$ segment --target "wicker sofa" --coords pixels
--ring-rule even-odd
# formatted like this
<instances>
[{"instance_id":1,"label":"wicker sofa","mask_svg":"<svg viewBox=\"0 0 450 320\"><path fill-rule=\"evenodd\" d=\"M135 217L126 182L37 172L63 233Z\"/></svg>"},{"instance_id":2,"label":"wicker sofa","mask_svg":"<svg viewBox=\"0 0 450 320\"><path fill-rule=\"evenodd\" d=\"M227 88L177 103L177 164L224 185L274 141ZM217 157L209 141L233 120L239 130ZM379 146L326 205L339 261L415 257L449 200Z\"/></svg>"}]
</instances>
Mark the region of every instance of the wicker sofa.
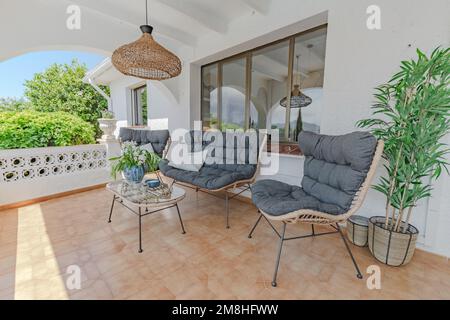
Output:
<instances>
[{"instance_id":1,"label":"wicker sofa","mask_svg":"<svg viewBox=\"0 0 450 320\"><path fill-rule=\"evenodd\" d=\"M265 142L265 138L260 138L258 133L255 131L256 140L252 140L246 133L239 133L197 132L191 131L186 139L184 143L188 144L187 148L193 152L199 150L203 150L208 147L212 150L209 156L211 161L207 161L198 172L185 170L173 167L168 159L162 160L159 166L161 173L166 176L173 179L175 183L191 187L197 191L206 191L217 195L218 197L221 192L224 196L226 211L226 227L230 228L229 217L229 201L243 192L249 190L250 186L255 180L259 166L260 148ZM222 139L217 139L218 134L222 135ZM223 152L214 153L218 150L223 150Z\"/></svg>"}]
</instances>

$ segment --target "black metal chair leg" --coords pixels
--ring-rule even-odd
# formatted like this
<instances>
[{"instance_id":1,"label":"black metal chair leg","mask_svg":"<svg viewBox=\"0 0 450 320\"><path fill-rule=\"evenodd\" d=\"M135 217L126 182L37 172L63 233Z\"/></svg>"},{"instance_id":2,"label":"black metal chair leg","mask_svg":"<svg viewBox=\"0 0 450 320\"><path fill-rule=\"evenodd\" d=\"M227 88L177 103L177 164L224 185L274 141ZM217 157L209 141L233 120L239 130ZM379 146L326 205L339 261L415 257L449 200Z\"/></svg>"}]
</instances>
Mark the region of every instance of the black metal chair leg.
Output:
<instances>
[{"instance_id":1,"label":"black metal chair leg","mask_svg":"<svg viewBox=\"0 0 450 320\"><path fill-rule=\"evenodd\" d=\"M139 216L139 251L137 252L141 253L143 252L142 247L142 220L141 210L140 206L138 210Z\"/></svg>"},{"instance_id":2,"label":"black metal chair leg","mask_svg":"<svg viewBox=\"0 0 450 320\"><path fill-rule=\"evenodd\" d=\"M227 191L225 195L226 209L226 228L228 229L230 228L229 221L229 198L228 193Z\"/></svg>"},{"instance_id":3,"label":"black metal chair leg","mask_svg":"<svg viewBox=\"0 0 450 320\"><path fill-rule=\"evenodd\" d=\"M116 201L116 197L117 196L113 195L113 199L112 202L109 216L108 223L111 223L111 219L114 207L115 201Z\"/></svg>"},{"instance_id":4,"label":"black metal chair leg","mask_svg":"<svg viewBox=\"0 0 450 320\"><path fill-rule=\"evenodd\" d=\"M277 281L276 283L277 277L277 275L280 261L283 243L285 239L285 235L286 227L287 226L285 222L283 222L283 228L282 233L280 239L279 248L276 263L275 270L272 282L272 286L275 287L277 286Z\"/></svg>"},{"instance_id":5,"label":"black metal chair leg","mask_svg":"<svg viewBox=\"0 0 450 320\"><path fill-rule=\"evenodd\" d=\"M315 229L313 224L311 224L312 230L312 235L315 236Z\"/></svg>"},{"instance_id":6,"label":"black metal chair leg","mask_svg":"<svg viewBox=\"0 0 450 320\"><path fill-rule=\"evenodd\" d=\"M185 234L186 232L184 228L184 226L181 216L180 211L178 206L178 202L176 205L176 210L177 208L178 215L182 229L182 234Z\"/></svg>"},{"instance_id":7,"label":"black metal chair leg","mask_svg":"<svg viewBox=\"0 0 450 320\"><path fill-rule=\"evenodd\" d=\"M254 231L259 223L263 216L261 213L255 224L251 230L248 236L248 238L252 238L252 235Z\"/></svg>"},{"instance_id":8,"label":"black metal chair leg","mask_svg":"<svg viewBox=\"0 0 450 320\"><path fill-rule=\"evenodd\" d=\"M339 232L349 254L353 262L355 268L357 272L357 278L359 279L363 279L363 277L362 275L355 259L345 238L345 237L339 225L339 224L336 223L337 228Z\"/></svg>"}]
</instances>

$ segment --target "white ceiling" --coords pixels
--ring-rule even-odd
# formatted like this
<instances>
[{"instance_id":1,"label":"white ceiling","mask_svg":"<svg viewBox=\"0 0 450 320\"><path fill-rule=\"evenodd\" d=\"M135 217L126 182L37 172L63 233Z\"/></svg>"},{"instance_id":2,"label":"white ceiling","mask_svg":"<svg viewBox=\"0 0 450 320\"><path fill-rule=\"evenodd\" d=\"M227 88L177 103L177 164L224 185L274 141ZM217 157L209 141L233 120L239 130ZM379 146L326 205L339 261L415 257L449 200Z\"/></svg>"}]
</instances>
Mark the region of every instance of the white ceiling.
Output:
<instances>
[{"instance_id":1,"label":"white ceiling","mask_svg":"<svg viewBox=\"0 0 450 320\"><path fill-rule=\"evenodd\" d=\"M208 33L226 34L229 25L234 20L240 17L256 13L260 14L264 14L268 11L272 0L152 0L148 0L148 4L149 24L153 26L155 33L181 42L195 47L198 38ZM137 27L145 23L145 0L67 0L69 2L80 6L82 10L87 10L91 12L110 17L118 22L136 26Z\"/></svg>"}]
</instances>

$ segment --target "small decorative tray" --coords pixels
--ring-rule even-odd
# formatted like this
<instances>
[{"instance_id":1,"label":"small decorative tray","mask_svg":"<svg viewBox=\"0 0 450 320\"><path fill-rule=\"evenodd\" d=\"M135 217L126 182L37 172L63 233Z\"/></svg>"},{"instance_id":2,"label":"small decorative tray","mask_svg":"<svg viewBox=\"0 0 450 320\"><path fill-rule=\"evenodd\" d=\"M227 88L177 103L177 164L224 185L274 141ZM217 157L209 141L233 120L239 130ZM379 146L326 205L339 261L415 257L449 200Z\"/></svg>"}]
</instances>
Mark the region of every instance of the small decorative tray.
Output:
<instances>
[{"instance_id":1,"label":"small decorative tray","mask_svg":"<svg viewBox=\"0 0 450 320\"><path fill-rule=\"evenodd\" d=\"M171 191L168 185L164 184L163 184L155 188L153 188L147 187L150 193L151 193L159 197L170 197L171 193Z\"/></svg>"}]
</instances>

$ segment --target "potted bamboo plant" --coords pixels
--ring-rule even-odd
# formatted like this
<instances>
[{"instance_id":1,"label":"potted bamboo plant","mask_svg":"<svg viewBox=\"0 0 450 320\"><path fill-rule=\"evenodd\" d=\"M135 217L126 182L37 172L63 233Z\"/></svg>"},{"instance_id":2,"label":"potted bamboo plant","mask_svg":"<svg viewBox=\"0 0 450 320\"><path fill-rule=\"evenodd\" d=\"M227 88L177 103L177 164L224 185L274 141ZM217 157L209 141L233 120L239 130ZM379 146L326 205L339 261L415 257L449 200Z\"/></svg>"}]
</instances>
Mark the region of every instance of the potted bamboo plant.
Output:
<instances>
[{"instance_id":1,"label":"potted bamboo plant","mask_svg":"<svg viewBox=\"0 0 450 320\"><path fill-rule=\"evenodd\" d=\"M444 169L448 175L445 157L449 150L441 141L449 131L450 97L449 93L450 75L450 49L436 48L429 58L421 50L417 50L418 59L401 62L401 70L393 76L389 82L376 88L376 101L373 107L373 118L358 121L358 127L370 129L375 136L385 142L384 154L386 174L373 188L386 196L385 215L373 217L369 220L369 249L378 260L389 265L396 266L407 264L411 259L414 253L418 230L410 224L411 215L419 200L430 197L432 189L432 181L438 179Z\"/></svg>"}]
</instances>

